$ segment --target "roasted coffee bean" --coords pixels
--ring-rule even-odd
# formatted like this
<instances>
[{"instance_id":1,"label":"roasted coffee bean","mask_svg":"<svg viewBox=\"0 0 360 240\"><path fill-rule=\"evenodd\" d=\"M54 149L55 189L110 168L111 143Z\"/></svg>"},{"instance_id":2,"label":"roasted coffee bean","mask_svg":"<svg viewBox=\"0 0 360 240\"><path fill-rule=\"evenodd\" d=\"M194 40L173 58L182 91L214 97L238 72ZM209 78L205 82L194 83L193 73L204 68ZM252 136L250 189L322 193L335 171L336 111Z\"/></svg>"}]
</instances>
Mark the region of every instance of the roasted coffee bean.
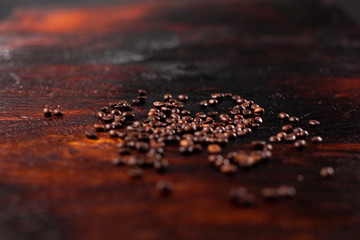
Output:
<instances>
[{"instance_id":1,"label":"roasted coffee bean","mask_svg":"<svg viewBox=\"0 0 360 240\"><path fill-rule=\"evenodd\" d=\"M136 117L135 116L133 112L125 111L127 112L123 112L122 115L123 116L124 116L126 120L132 120Z\"/></svg>"},{"instance_id":2,"label":"roasted coffee bean","mask_svg":"<svg viewBox=\"0 0 360 240\"><path fill-rule=\"evenodd\" d=\"M251 193L248 192L246 188L241 187L241 188L234 189L230 191L230 199L232 203L238 205L246 207L253 205L255 202L255 196Z\"/></svg>"},{"instance_id":3,"label":"roasted coffee bean","mask_svg":"<svg viewBox=\"0 0 360 240\"><path fill-rule=\"evenodd\" d=\"M211 98L220 100L221 99L225 96L224 95L223 93L212 93L211 96Z\"/></svg>"},{"instance_id":4,"label":"roasted coffee bean","mask_svg":"<svg viewBox=\"0 0 360 240\"><path fill-rule=\"evenodd\" d=\"M112 137L118 137L118 131L113 129L109 131L109 136Z\"/></svg>"},{"instance_id":5,"label":"roasted coffee bean","mask_svg":"<svg viewBox=\"0 0 360 240\"><path fill-rule=\"evenodd\" d=\"M178 94L178 100L184 102L188 100L188 96L184 94L180 94L179 96Z\"/></svg>"},{"instance_id":6,"label":"roasted coffee bean","mask_svg":"<svg viewBox=\"0 0 360 240\"><path fill-rule=\"evenodd\" d=\"M131 100L134 105L136 105L140 104L140 100L138 99L133 99Z\"/></svg>"},{"instance_id":7,"label":"roasted coffee bean","mask_svg":"<svg viewBox=\"0 0 360 240\"><path fill-rule=\"evenodd\" d=\"M284 140L288 142L292 142L296 140L296 134L292 133L287 135L284 137Z\"/></svg>"},{"instance_id":8,"label":"roasted coffee bean","mask_svg":"<svg viewBox=\"0 0 360 240\"><path fill-rule=\"evenodd\" d=\"M52 110L51 112L50 108L46 107L43 109L43 113L45 117L51 117L52 115Z\"/></svg>"},{"instance_id":9,"label":"roasted coffee bean","mask_svg":"<svg viewBox=\"0 0 360 240\"><path fill-rule=\"evenodd\" d=\"M131 167L128 171L128 173L130 177L135 179L136 178L142 178L144 174L144 170L142 168L138 167L134 166L136 167Z\"/></svg>"},{"instance_id":10,"label":"roasted coffee bean","mask_svg":"<svg viewBox=\"0 0 360 240\"><path fill-rule=\"evenodd\" d=\"M224 97L230 97L231 98L232 97L232 93L226 92L228 93L224 93Z\"/></svg>"},{"instance_id":11,"label":"roasted coffee bean","mask_svg":"<svg viewBox=\"0 0 360 240\"><path fill-rule=\"evenodd\" d=\"M264 151L272 151L273 150L273 146L270 144L265 144L263 148Z\"/></svg>"},{"instance_id":12,"label":"roasted coffee bean","mask_svg":"<svg viewBox=\"0 0 360 240\"><path fill-rule=\"evenodd\" d=\"M182 110L181 113L181 115L185 116L189 116L190 115L190 111L186 110Z\"/></svg>"},{"instance_id":13,"label":"roasted coffee bean","mask_svg":"<svg viewBox=\"0 0 360 240\"><path fill-rule=\"evenodd\" d=\"M219 118L221 122L225 122L226 123L230 121L232 119L226 114L221 114L220 113Z\"/></svg>"},{"instance_id":14,"label":"roasted coffee bean","mask_svg":"<svg viewBox=\"0 0 360 240\"><path fill-rule=\"evenodd\" d=\"M139 101L139 103L145 103L147 98L146 96L138 96L137 98Z\"/></svg>"},{"instance_id":15,"label":"roasted coffee bean","mask_svg":"<svg viewBox=\"0 0 360 240\"><path fill-rule=\"evenodd\" d=\"M114 164L112 165L118 166L122 166L126 165L126 160L122 157L115 157L112 162Z\"/></svg>"},{"instance_id":16,"label":"roasted coffee bean","mask_svg":"<svg viewBox=\"0 0 360 240\"><path fill-rule=\"evenodd\" d=\"M53 112L53 115L59 117L64 116L63 112L61 110L57 109L56 108Z\"/></svg>"},{"instance_id":17,"label":"roasted coffee bean","mask_svg":"<svg viewBox=\"0 0 360 240\"><path fill-rule=\"evenodd\" d=\"M296 149L300 150L304 148L303 147L306 145L306 141L302 139L295 141L294 145Z\"/></svg>"},{"instance_id":18,"label":"roasted coffee bean","mask_svg":"<svg viewBox=\"0 0 360 240\"><path fill-rule=\"evenodd\" d=\"M244 109L243 108L242 113L244 116L249 116L251 114L251 110L249 109Z\"/></svg>"},{"instance_id":19,"label":"roasted coffee bean","mask_svg":"<svg viewBox=\"0 0 360 240\"><path fill-rule=\"evenodd\" d=\"M292 132L293 128L292 126L288 124L289 125L285 125L282 127L282 131L287 132L285 133L289 133Z\"/></svg>"},{"instance_id":20,"label":"roasted coffee bean","mask_svg":"<svg viewBox=\"0 0 360 240\"><path fill-rule=\"evenodd\" d=\"M309 122L310 126L315 126L320 125L320 122L316 120L310 120Z\"/></svg>"},{"instance_id":21,"label":"roasted coffee bean","mask_svg":"<svg viewBox=\"0 0 360 240\"><path fill-rule=\"evenodd\" d=\"M276 136L280 138L280 139L284 139L287 135L287 133L283 132L279 132L279 134L278 132Z\"/></svg>"},{"instance_id":22,"label":"roasted coffee bean","mask_svg":"<svg viewBox=\"0 0 360 240\"><path fill-rule=\"evenodd\" d=\"M254 111L254 115L262 115L266 112L265 111L263 108L259 107L255 107L253 111Z\"/></svg>"},{"instance_id":23,"label":"roasted coffee bean","mask_svg":"<svg viewBox=\"0 0 360 240\"><path fill-rule=\"evenodd\" d=\"M299 119L297 117L293 116L291 117L289 117L289 122L294 122L292 123L296 122L299 122Z\"/></svg>"},{"instance_id":24,"label":"roasted coffee bean","mask_svg":"<svg viewBox=\"0 0 360 240\"><path fill-rule=\"evenodd\" d=\"M308 131L304 130L302 131L297 134L298 139L299 138L300 138L304 139L309 136L309 135Z\"/></svg>"},{"instance_id":25,"label":"roasted coffee bean","mask_svg":"<svg viewBox=\"0 0 360 240\"><path fill-rule=\"evenodd\" d=\"M280 113L278 117L283 120L285 120L289 118L289 115L287 113L281 112L283 113Z\"/></svg>"},{"instance_id":26,"label":"roasted coffee bean","mask_svg":"<svg viewBox=\"0 0 360 240\"><path fill-rule=\"evenodd\" d=\"M158 181L156 184L156 188L158 192L164 196L167 196L173 192L174 186L172 182L168 181Z\"/></svg>"},{"instance_id":27,"label":"roasted coffee bean","mask_svg":"<svg viewBox=\"0 0 360 240\"><path fill-rule=\"evenodd\" d=\"M207 100L203 100L199 102L199 104L202 108L206 108L208 105L208 104Z\"/></svg>"},{"instance_id":28,"label":"roasted coffee bean","mask_svg":"<svg viewBox=\"0 0 360 240\"><path fill-rule=\"evenodd\" d=\"M232 164L225 164L220 167L220 172L226 174L235 174L233 173L237 172L238 168L236 165Z\"/></svg>"},{"instance_id":29,"label":"roasted coffee bean","mask_svg":"<svg viewBox=\"0 0 360 240\"><path fill-rule=\"evenodd\" d=\"M96 132L101 132L105 130L105 125L103 124L94 124L93 126Z\"/></svg>"},{"instance_id":30,"label":"roasted coffee bean","mask_svg":"<svg viewBox=\"0 0 360 240\"><path fill-rule=\"evenodd\" d=\"M98 113L96 114L99 119L101 119L104 115L105 117L105 113L101 111L98 111L100 112L96 112Z\"/></svg>"},{"instance_id":31,"label":"roasted coffee bean","mask_svg":"<svg viewBox=\"0 0 360 240\"><path fill-rule=\"evenodd\" d=\"M164 106L165 104L163 102L155 101L157 102L153 102L153 106L159 108Z\"/></svg>"},{"instance_id":32,"label":"roasted coffee bean","mask_svg":"<svg viewBox=\"0 0 360 240\"><path fill-rule=\"evenodd\" d=\"M313 137L311 138L311 142L314 144L318 144L322 142L323 141L322 137L318 136Z\"/></svg>"},{"instance_id":33,"label":"roasted coffee bean","mask_svg":"<svg viewBox=\"0 0 360 240\"><path fill-rule=\"evenodd\" d=\"M179 145L182 147L188 147L193 145L194 144L193 141L186 139L184 139L180 141Z\"/></svg>"},{"instance_id":34,"label":"roasted coffee bean","mask_svg":"<svg viewBox=\"0 0 360 240\"><path fill-rule=\"evenodd\" d=\"M164 172L168 169L168 165L169 165L167 161L163 159L162 160L156 161L154 163L154 167L156 171L162 173L160 172Z\"/></svg>"},{"instance_id":35,"label":"roasted coffee bean","mask_svg":"<svg viewBox=\"0 0 360 240\"><path fill-rule=\"evenodd\" d=\"M215 111L211 111L206 114L211 117L214 117L219 113Z\"/></svg>"},{"instance_id":36,"label":"roasted coffee bean","mask_svg":"<svg viewBox=\"0 0 360 240\"><path fill-rule=\"evenodd\" d=\"M277 143L281 142L281 138L277 136L272 136L269 138L269 142L273 143Z\"/></svg>"},{"instance_id":37,"label":"roasted coffee bean","mask_svg":"<svg viewBox=\"0 0 360 240\"><path fill-rule=\"evenodd\" d=\"M217 154L221 152L222 150L220 146L221 145L215 144L209 144L207 148L208 152L211 154Z\"/></svg>"},{"instance_id":38,"label":"roasted coffee bean","mask_svg":"<svg viewBox=\"0 0 360 240\"><path fill-rule=\"evenodd\" d=\"M254 149L263 149L266 144L266 142L264 141L252 141L251 144Z\"/></svg>"},{"instance_id":39,"label":"roasted coffee bean","mask_svg":"<svg viewBox=\"0 0 360 240\"><path fill-rule=\"evenodd\" d=\"M165 102L166 101L170 101L168 100L172 99L172 94L168 93L166 93L163 97Z\"/></svg>"},{"instance_id":40,"label":"roasted coffee bean","mask_svg":"<svg viewBox=\"0 0 360 240\"><path fill-rule=\"evenodd\" d=\"M209 105L212 106L216 106L218 104L218 100L216 99L210 99L208 102Z\"/></svg>"},{"instance_id":41,"label":"roasted coffee bean","mask_svg":"<svg viewBox=\"0 0 360 240\"><path fill-rule=\"evenodd\" d=\"M85 134L88 139L94 139L92 140L98 139L98 138L97 134L93 131L86 131Z\"/></svg>"},{"instance_id":42,"label":"roasted coffee bean","mask_svg":"<svg viewBox=\"0 0 360 240\"><path fill-rule=\"evenodd\" d=\"M284 198L293 197L295 196L297 191L296 190L294 187L287 185L282 185L276 188L276 193L278 197Z\"/></svg>"},{"instance_id":43,"label":"roasted coffee bean","mask_svg":"<svg viewBox=\"0 0 360 240\"><path fill-rule=\"evenodd\" d=\"M147 91L143 89L139 89L138 92L139 95L142 96L146 95L147 93Z\"/></svg>"},{"instance_id":44,"label":"roasted coffee bean","mask_svg":"<svg viewBox=\"0 0 360 240\"><path fill-rule=\"evenodd\" d=\"M325 166L327 167L322 167L320 171L320 176L324 178L329 178L334 176L335 175L335 171L334 168L333 168L329 166Z\"/></svg>"},{"instance_id":45,"label":"roasted coffee bean","mask_svg":"<svg viewBox=\"0 0 360 240\"><path fill-rule=\"evenodd\" d=\"M110 123L114 121L114 116L112 115L106 115L102 117L101 120L106 123Z\"/></svg>"}]
</instances>

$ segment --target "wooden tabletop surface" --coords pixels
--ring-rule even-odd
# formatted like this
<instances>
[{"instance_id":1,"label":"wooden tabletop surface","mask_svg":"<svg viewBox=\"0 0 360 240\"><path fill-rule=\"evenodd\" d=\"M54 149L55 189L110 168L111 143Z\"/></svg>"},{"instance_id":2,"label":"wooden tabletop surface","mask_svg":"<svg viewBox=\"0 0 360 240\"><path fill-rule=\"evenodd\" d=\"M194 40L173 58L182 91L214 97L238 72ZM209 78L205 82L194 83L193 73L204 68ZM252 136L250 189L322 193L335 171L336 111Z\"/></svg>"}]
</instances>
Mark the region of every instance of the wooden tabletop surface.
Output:
<instances>
[{"instance_id":1,"label":"wooden tabletop surface","mask_svg":"<svg viewBox=\"0 0 360 240\"><path fill-rule=\"evenodd\" d=\"M60 240L134 239L138 240L179 239L294 239L314 240L323 239L359 239L360 233L360 40L360 27L339 6L313 1L140 1L101 6L17 8L0 23L0 240ZM206 152L183 157L173 146L164 153L170 165L167 173L159 174L150 169L146 170L144 178L136 180L130 179L125 168L113 166L112 159L118 155L115 144L119 141L100 133L100 140L88 140L84 134L96 121L95 111L110 102L135 98L139 88L148 90L148 102L143 106L134 108L137 119L142 119L153 101L160 100L165 92L189 95L188 108L191 112L200 111L197 103L214 92L232 92L255 101L265 108L263 127L249 136L231 142L224 151L246 149L252 140L266 140L278 131L283 124L276 116L282 111L301 118L298 126L307 128L309 119L320 120L321 126L311 130L311 134L323 136L324 142L318 145L309 144L302 152L295 151L291 144L274 144L273 157L266 163L229 177L221 174L208 165ZM283 184L291 185L297 189L296 197L269 203L260 196L261 188L278 186ZM256 203L251 207L234 206L229 200L229 190L244 186L256 196ZM168 180L174 182L174 193L165 199L156 192L155 185L158 180ZM63 118L45 118L41 112L45 104L54 108L59 105L65 114ZM321 179L319 172L322 166L333 166L336 175L329 179ZM298 175L304 175L304 181L298 181Z\"/></svg>"}]
</instances>

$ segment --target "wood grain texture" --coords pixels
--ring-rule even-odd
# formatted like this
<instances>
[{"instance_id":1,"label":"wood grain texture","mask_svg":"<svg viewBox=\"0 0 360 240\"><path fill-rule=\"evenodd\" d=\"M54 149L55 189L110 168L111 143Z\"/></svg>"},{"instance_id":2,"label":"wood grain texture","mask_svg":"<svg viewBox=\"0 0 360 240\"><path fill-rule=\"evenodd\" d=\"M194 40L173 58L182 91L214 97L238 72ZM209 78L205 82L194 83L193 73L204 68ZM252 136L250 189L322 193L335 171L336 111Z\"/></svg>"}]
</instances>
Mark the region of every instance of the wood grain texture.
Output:
<instances>
[{"instance_id":1,"label":"wood grain texture","mask_svg":"<svg viewBox=\"0 0 360 240\"><path fill-rule=\"evenodd\" d=\"M41 239L75 239L79 240L116 239L260 239L357 239L360 234L360 135L359 114L360 97L360 28L339 7L314 1L141 1L108 7L38 8L17 10L0 24L0 239L14 240ZM280 129L282 123L276 117L278 113L284 111L300 118L299 126L306 128L310 119L318 119L322 124L311 132L324 138L322 145L310 145L301 153L295 152L291 145L284 144L274 145L274 156L268 163L237 174L230 178L220 174L207 165L207 153L186 157L178 154L175 146L169 148L165 155L170 164L169 173L160 175L148 169L143 180L132 181L128 176L125 169L112 166L111 161L117 154L114 140L103 133L98 141L85 139L84 133L96 120L94 113L109 102L135 97L140 87L149 91L147 105L136 108L136 118L142 119L151 102L162 98L165 92L189 94L188 109L194 112L198 110L197 102L207 97L213 92L232 92L254 100L266 109L263 129L228 145L225 151L248 148L252 140L265 140ZM263 201L259 194L262 187L288 184L297 188L298 194L295 198L270 204ZM229 204L228 190L243 185L258 196L256 205L251 208L240 208ZM161 179L172 180L175 186L174 194L166 199L155 193L155 182ZM59 104L66 115L62 118L45 119L41 112L45 104L55 107ZM334 179L324 180L319 177L320 168L326 165L334 166L336 173ZM300 183L295 179L301 173L306 179Z\"/></svg>"}]
</instances>

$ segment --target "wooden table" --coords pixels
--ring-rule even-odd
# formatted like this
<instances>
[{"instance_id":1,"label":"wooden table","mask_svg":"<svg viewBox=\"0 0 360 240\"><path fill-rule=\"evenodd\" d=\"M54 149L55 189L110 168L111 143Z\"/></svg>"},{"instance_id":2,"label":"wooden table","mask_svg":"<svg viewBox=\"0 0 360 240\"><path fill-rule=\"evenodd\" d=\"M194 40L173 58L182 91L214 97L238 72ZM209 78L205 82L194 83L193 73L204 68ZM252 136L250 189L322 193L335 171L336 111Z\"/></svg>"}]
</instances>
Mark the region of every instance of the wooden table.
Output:
<instances>
[{"instance_id":1,"label":"wooden table","mask_svg":"<svg viewBox=\"0 0 360 240\"><path fill-rule=\"evenodd\" d=\"M92 240L99 239L173 239L310 239L359 239L360 233L360 107L360 27L338 7L313 1L220 1L140 1L111 6L42 8L18 9L0 23L0 239L12 240L35 239L57 240L62 239ZM136 108L137 118L141 118L154 100L160 100L165 92L189 94L188 108L193 112L200 110L196 103L213 92L232 92L256 101L266 109L263 128L249 136L229 144L226 150L247 148L252 140L266 140L269 136L278 132L283 123L276 116L283 111L300 118L299 126L308 128L308 120L317 118L322 124L311 132L324 138L324 143L319 145L310 144L300 153L287 143L274 145L273 158L267 163L239 173L232 177L223 176L208 165L206 152L188 157L181 156L173 146L164 154L171 165L167 174L158 174L149 168L142 180L130 180L124 168L114 167L111 162L116 155L116 141L103 134L99 141L85 139L84 133L96 120L95 112L109 102L135 98L140 87L149 90L146 106ZM261 188L287 184L297 188L296 198L269 203L263 200L260 194ZM257 196L256 204L249 208L233 206L229 201L228 194L231 189L244 186ZM175 183L174 193L165 199L154 190L157 180L169 180ZM55 107L59 104L66 115L62 118L43 118L42 111L45 104ZM320 179L319 168L328 165L334 167L336 174L332 179ZM297 175L304 175L304 182L297 181Z\"/></svg>"}]
</instances>

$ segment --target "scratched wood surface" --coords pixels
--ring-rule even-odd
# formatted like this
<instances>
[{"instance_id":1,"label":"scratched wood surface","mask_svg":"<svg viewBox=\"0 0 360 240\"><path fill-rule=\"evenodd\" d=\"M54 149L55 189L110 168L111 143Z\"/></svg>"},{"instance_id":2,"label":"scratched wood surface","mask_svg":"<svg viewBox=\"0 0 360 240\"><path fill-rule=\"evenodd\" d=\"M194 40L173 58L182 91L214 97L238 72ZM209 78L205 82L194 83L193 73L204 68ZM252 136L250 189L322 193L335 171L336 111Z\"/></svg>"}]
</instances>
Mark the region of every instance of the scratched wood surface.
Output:
<instances>
[{"instance_id":1,"label":"scratched wood surface","mask_svg":"<svg viewBox=\"0 0 360 240\"><path fill-rule=\"evenodd\" d=\"M52 7L17 8L0 23L0 239L14 240L41 239L51 240L66 239L92 240L103 239L264 239L360 239L360 127L359 123L360 85L360 28L340 7L315 1L220 1L139 1L110 6ZM125 169L112 166L111 161L116 155L116 141L103 134L98 141L85 139L84 133L96 120L94 113L109 102L122 99L129 100L135 97L140 87L149 90L147 105L135 109L137 118L141 119L153 100L160 100L165 92L189 94L190 99L187 105L192 112L200 110L196 103L205 98L212 92L232 92L254 100L265 108L264 126L250 136L229 144L225 150L246 148L252 139L265 140L280 129L282 123L276 117L279 112L285 111L300 118L299 126L307 128L307 120L318 119L322 124L311 132L324 138L322 145L310 145L302 152L295 151L291 145L281 144L274 146L273 158L266 164L239 173L230 178L220 174L207 165L207 153L184 157L178 154L174 146L164 154L170 165L168 173L160 175L148 169L143 180L130 180ZM268 204L260 197L261 188L288 184L297 188L296 198ZM232 188L243 186L257 196L257 203L251 208L236 207L229 203L228 193ZM164 199L155 192L155 182L162 179L173 181L176 187L172 196ZM59 104L66 115L62 118L45 119L41 111L46 103L54 108ZM319 169L326 165L334 166L336 173L334 178L326 180L319 178ZM296 178L300 174L304 175L304 182L298 182Z\"/></svg>"}]
</instances>

